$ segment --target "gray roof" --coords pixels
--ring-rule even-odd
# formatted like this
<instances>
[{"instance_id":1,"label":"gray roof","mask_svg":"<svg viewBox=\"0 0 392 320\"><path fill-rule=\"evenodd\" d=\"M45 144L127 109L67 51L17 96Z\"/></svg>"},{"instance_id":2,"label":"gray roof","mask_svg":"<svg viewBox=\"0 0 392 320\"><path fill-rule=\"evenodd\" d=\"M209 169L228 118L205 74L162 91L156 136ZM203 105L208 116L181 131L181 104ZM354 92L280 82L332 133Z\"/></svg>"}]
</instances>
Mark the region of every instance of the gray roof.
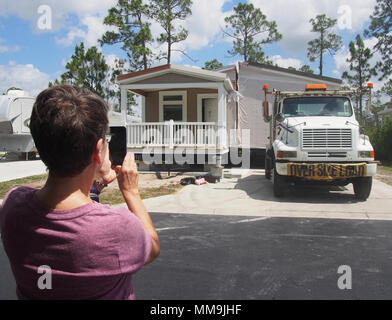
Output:
<instances>
[{"instance_id":1,"label":"gray roof","mask_svg":"<svg viewBox=\"0 0 392 320\"><path fill-rule=\"evenodd\" d=\"M325 81L334 82L338 84L342 84L342 80L340 79L329 77L317 75L305 72L295 70L291 70L286 68L279 67L266 64L255 63L251 62L244 62L250 66L258 67L260 68L272 70L282 72L299 75L300 76L305 76L307 77Z\"/></svg>"}]
</instances>

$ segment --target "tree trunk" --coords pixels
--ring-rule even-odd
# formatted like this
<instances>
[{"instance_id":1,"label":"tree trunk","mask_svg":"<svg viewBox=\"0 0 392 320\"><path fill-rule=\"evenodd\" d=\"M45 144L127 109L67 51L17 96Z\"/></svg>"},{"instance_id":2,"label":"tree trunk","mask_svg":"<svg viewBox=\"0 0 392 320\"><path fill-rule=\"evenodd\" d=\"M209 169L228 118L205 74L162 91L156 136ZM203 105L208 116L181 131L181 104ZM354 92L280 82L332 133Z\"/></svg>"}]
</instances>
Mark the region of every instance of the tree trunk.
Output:
<instances>
[{"instance_id":1,"label":"tree trunk","mask_svg":"<svg viewBox=\"0 0 392 320\"><path fill-rule=\"evenodd\" d=\"M359 96L360 102L359 100L360 106L360 118L362 122L363 120L363 108L362 103L363 97L362 93L363 85L362 73L361 66L361 62L359 57L359 86L360 92Z\"/></svg>"},{"instance_id":2,"label":"tree trunk","mask_svg":"<svg viewBox=\"0 0 392 320\"><path fill-rule=\"evenodd\" d=\"M167 64L171 64L171 42L172 41L168 40L168 53L167 60ZM170 37L169 38L170 40Z\"/></svg>"},{"instance_id":3,"label":"tree trunk","mask_svg":"<svg viewBox=\"0 0 392 320\"><path fill-rule=\"evenodd\" d=\"M248 62L247 47L247 33L245 33L244 42L244 62Z\"/></svg>"},{"instance_id":4,"label":"tree trunk","mask_svg":"<svg viewBox=\"0 0 392 320\"><path fill-rule=\"evenodd\" d=\"M320 76L324 75L323 74L323 58L324 42L324 34L322 30L321 34L320 43L321 46L320 51L320 66L319 64Z\"/></svg>"},{"instance_id":5,"label":"tree trunk","mask_svg":"<svg viewBox=\"0 0 392 320\"><path fill-rule=\"evenodd\" d=\"M145 53L146 47L146 42L144 39L142 43L144 51L143 56L143 64L144 70L147 70L148 68L148 64L146 52ZM142 17L140 13L139 12L138 19L140 28L142 29L144 26L142 21Z\"/></svg>"},{"instance_id":6,"label":"tree trunk","mask_svg":"<svg viewBox=\"0 0 392 320\"><path fill-rule=\"evenodd\" d=\"M320 72L320 76L323 76L323 53L321 50L320 59L320 64L319 68Z\"/></svg>"}]
</instances>

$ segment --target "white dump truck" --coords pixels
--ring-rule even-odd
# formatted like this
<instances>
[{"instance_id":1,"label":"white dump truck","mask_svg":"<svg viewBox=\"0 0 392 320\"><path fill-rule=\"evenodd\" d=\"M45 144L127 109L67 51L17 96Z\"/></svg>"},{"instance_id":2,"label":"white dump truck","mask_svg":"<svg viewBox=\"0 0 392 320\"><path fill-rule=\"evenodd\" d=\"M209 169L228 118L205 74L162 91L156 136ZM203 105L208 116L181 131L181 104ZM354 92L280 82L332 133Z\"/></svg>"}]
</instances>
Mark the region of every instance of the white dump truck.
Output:
<instances>
[{"instance_id":1,"label":"white dump truck","mask_svg":"<svg viewBox=\"0 0 392 320\"><path fill-rule=\"evenodd\" d=\"M374 150L368 138L364 133L356 119L350 96L358 94L358 90L328 90L325 84L308 84L304 91L269 91L268 85L264 86L265 97L264 108L264 120L270 123L270 135L266 150L265 167L266 178L272 180L274 194L277 198L284 196L289 185L301 183L326 183L332 185L344 186L353 183L354 192L357 199L363 201L369 197L372 186L372 178L376 175L377 165L374 159ZM369 108L371 104L371 94L372 84L368 84L367 90L363 90L362 94L369 93ZM273 105L267 101L269 96L274 98Z\"/></svg>"},{"instance_id":2,"label":"white dump truck","mask_svg":"<svg viewBox=\"0 0 392 320\"><path fill-rule=\"evenodd\" d=\"M0 96L0 152L13 152L17 153L23 157L35 157L35 153L36 151L33 139L30 133L29 124L33 106L35 101L35 98L27 96L25 92L21 90L9 90L6 95Z\"/></svg>"}]
</instances>

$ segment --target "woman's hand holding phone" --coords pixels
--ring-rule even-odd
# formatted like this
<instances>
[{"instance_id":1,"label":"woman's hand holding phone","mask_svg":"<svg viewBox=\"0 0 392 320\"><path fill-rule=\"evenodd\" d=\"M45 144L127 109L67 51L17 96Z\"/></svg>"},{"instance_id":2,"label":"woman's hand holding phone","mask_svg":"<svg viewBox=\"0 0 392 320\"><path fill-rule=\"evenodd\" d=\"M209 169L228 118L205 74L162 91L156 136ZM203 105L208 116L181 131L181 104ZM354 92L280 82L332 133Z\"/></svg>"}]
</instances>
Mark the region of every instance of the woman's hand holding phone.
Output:
<instances>
[{"instance_id":1,"label":"woman's hand holding phone","mask_svg":"<svg viewBox=\"0 0 392 320\"><path fill-rule=\"evenodd\" d=\"M139 196L139 175L137 165L135 161L135 157L133 153L127 153L122 166L117 166L116 168L117 176L119 187L123 195L126 200L130 197Z\"/></svg>"}]
</instances>

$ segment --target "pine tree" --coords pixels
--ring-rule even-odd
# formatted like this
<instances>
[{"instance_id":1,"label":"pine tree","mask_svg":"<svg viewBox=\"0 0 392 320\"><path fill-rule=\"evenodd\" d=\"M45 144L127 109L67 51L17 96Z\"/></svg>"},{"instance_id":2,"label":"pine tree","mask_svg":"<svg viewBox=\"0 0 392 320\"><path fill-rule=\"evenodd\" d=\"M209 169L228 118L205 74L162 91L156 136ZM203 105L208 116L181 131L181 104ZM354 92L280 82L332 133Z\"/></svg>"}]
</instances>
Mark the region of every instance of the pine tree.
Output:
<instances>
[{"instance_id":1,"label":"pine tree","mask_svg":"<svg viewBox=\"0 0 392 320\"><path fill-rule=\"evenodd\" d=\"M297 70L302 72L314 74L314 72L309 65L302 65L304 66L300 66L302 67Z\"/></svg>"},{"instance_id":2,"label":"pine tree","mask_svg":"<svg viewBox=\"0 0 392 320\"><path fill-rule=\"evenodd\" d=\"M241 55L244 61L251 62L265 63L268 60L262 50L264 45L280 40L282 36L277 30L277 26L275 21L268 21L265 15L261 11L260 9L254 7L253 4L247 4L239 3L234 9L234 14L225 18L226 27L222 32L233 39L233 49L228 52L231 56Z\"/></svg>"},{"instance_id":3,"label":"pine tree","mask_svg":"<svg viewBox=\"0 0 392 320\"><path fill-rule=\"evenodd\" d=\"M325 14L319 15L314 19L310 19L310 23L312 24L312 32L319 33L319 37L315 39L308 42L308 52L307 54L310 61L313 62L319 59L319 65L320 75L323 76L323 58L324 54L328 51L332 55L341 48L342 44L342 39L339 35L333 34L331 30L336 24L338 20L327 18Z\"/></svg>"},{"instance_id":4,"label":"pine tree","mask_svg":"<svg viewBox=\"0 0 392 320\"><path fill-rule=\"evenodd\" d=\"M75 52L72 56L70 61L66 65L65 67L67 71L61 75L61 82L57 80L55 81L55 85L60 83L66 83L86 88L105 99L109 99L113 94L107 84L107 80L109 76L109 67L106 63L104 57L95 46L91 47L86 52L83 41L80 45L75 47Z\"/></svg>"},{"instance_id":5,"label":"pine tree","mask_svg":"<svg viewBox=\"0 0 392 320\"><path fill-rule=\"evenodd\" d=\"M392 101L392 79L391 79L385 83L384 84L380 91L382 92L380 93L387 95L389 98L391 103Z\"/></svg>"},{"instance_id":6,"label":"pine tree","mask_svg":"<svg viewBox=\"0 0 392 320\"><path fill-rule=\"evenodd\" d=\"M122 44L122 48L128 56L131 69L135 71L149 68L153 59L153 55L149 46L153 41L150 28L150 23L146 22L148 15L148 5L143 3L143 0L118 0L117 5L109 10L109 13L104 20L105 25L116 27L117 31L107 31L100 40L101 45L107 44L112 45L120 43Z\"/></svg>"},{"instance_id":7,"label":"pine tree","mask_svg":"<svg viewBox=\"0 0 392 320\"><path fill-rule=\"evenodd\" d=\"M391 56L392 48L392 5L391 0L377 0L373 15L370 16L371 22L369 29L364 32L365 36L370 37L375 37L378 41L374 48L377 51L381 54L382 58L377 64L377 68L382 74L380 80L387 78L388 76L392 74L392 54Z\"/></svg>"},{"instance_id":8,"label":"pine tree","mask_svg":"<svg viewBox=\"0 0 392 320\"><path fill-rule=\"evenodd\" d=\"M192 12L191 10L192 0L151 0L151 4L149 8L149 12L151 17L160 24L164 31L157 40L160 44L167 43L167 53L160 57L166 59L168 64L171 64L172 51L178 51L187 56L187 55L184 51L177 49L173 49L173 45L181 42L187 39L188 35L188 30L184 29L182 26L176 27L175 24L178 20L185 20Z\"/></svg>"},{"instance_id":9,"label":"pine tree","mask_svg":"<svg viewBox=\"0 0 392 320\"><path fill-rule=\"evenodd\" d=\"M356 41L355 43L351 41L349 45L350 53L350 58L347 59L350 69L350 73L346 71L342 74L342 78L347 80L350 85L360 90L358 96L359 111L360 119L363 119L363 97L362 90L366 88L367 83L373 75L377 75L376 74L375 68L371 66L369 62L373 55L370 49L365 47L364 43L359 33L356 37Z\"/></svg>"},{"instance_id":10,"label":"pine tree","mask_svg":"<svg viewBox=\"0 0 392 320\"><path fill-rule=\"evenodd\" d=\"M122 74L125 74L131 72L125 66L125 62L120 59L116 59L115 64L113 68L111 68L110 83L111 90L110 91L110 96L112 104L112 109L116 112L120 112L121 108L120 104L121 102L121 93L119 85L117 83L117 77ZM137 105L134 94L127 91L127 114L132 116L136 115L132 107Z\"/></svg>"},{"instance_id":11,"label":"pine tree","mask_svg":"<svg viewBox=\"0 0 392 320\"><path fill-rule=\"evenodd\" d=\"M205 62L205 67L204 65L203 69L208 70L215 70L223 67L223 64L216 59L213 59L213 60Z\"/></svg>"}]
</instances>

